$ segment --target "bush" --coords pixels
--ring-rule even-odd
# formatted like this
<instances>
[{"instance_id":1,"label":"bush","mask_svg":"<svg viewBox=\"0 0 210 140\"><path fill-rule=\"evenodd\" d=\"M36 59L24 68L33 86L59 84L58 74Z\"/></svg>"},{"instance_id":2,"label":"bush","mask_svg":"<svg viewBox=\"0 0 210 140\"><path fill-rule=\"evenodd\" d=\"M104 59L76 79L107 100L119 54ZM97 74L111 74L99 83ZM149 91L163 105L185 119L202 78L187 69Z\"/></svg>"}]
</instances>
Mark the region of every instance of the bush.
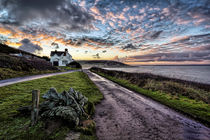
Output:
<instances>
[{"instance_id":1,"label":"bush","mask_svg":"<svg viewBox=\"0 0 210 140\"><path fill-rule=\"evenodd\" d=\"M0 54L0 67L4 68L8 68L16 71L24 71L41 70L39 71L46 70L57 70L57 68L52 66L52 64L51 63L46 61L42 59L37 58L31 59L27 59L23 57L17 57L4 54Z\"/></svg>"},{"instance_id":2,"label":"bush","mask_svg":"<svg viewBox=\"0 0 210 140\"><path fill-rule=\"evenodd\" d=\"M81 64L75 61L72 62L66 65L72 68L77 68L81 69L82 68Z\"/></svg>"}]
</instances>

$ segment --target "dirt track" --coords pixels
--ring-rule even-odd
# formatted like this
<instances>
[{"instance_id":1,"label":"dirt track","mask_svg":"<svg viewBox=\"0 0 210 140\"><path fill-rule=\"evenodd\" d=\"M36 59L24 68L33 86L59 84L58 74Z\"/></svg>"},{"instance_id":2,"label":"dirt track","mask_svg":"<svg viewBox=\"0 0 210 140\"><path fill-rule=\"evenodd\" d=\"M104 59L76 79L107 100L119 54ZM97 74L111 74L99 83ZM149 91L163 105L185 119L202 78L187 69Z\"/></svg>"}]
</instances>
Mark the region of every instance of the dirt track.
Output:
<instances>
[{"instance_id":1,"label":"dirt track","mask_svg":"<svg viewBox=\"0 0 210 140\"><path fill-rule=\"evenodd\" d=\"M96 120L96 132L99 140L148 140L210 140L210 129L180 114L165 106L150 99L135 93L116 84L102 77L88 71L87 73L92 81L96 84L104 95L105 99L96 107L95 122Z\"/></svg>"}]
</instances>

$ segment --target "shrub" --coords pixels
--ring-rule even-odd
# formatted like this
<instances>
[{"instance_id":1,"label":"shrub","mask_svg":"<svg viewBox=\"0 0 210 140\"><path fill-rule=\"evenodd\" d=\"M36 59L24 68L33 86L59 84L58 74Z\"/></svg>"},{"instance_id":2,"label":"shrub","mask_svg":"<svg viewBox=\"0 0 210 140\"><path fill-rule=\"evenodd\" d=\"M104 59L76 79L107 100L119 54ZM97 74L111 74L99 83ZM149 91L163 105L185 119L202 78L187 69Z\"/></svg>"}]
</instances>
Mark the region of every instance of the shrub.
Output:
<instances>
[{"instance_id":1,"label":"shrub","mask_svg":"<svg viewBox=\"0 0 210 140\"><path fill-rule=\"evenodd\" d=\"M72 62L66 65L72 68L77 68L81 69L82 68L81 64L75 61Z\"/></svg>"},{"instance_id":2,"label":"shrub","mask_svg":"<svg viewBox=\"0 0 210 140\"><path fill-rule=\"evenodd\" d=\"M41 70L39 71L46 70L57 70L57 68L52 66L50 62L46 61L43 59L37 58L31 59L27 59L23 57L17 57L4 54L0 54L0 67L5 68L9 68L16 71L24 71Z\"/></svg>"}]
</instances>

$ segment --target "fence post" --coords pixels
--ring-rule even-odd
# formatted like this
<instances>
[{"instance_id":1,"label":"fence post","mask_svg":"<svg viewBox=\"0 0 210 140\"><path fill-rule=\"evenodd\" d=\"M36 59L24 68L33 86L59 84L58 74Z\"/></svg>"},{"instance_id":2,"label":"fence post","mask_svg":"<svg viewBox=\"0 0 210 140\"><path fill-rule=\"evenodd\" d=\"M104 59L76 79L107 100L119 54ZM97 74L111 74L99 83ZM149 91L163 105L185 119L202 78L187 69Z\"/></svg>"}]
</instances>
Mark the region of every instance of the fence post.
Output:
<instances>
[{"instance_id":1,"label":"fence post","mask_svg":"<svg viewBox=\"0 0 210 140\"><path fill-rule=\"evenodd\" d=\"M32 104L31 119L31 124L32 126L36 124L38 120L39 108L39 99L40 91L38 90L33 90L32 93Z\"/></svg>"}]
</instances>

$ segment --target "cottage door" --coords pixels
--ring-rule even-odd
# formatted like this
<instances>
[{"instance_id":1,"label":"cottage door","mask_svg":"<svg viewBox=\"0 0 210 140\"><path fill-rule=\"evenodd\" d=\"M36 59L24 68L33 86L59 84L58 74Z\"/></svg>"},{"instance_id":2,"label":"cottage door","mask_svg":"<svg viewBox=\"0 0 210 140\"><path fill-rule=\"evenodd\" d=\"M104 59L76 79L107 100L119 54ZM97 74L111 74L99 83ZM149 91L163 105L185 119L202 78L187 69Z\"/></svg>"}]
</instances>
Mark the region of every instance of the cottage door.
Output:
<instances>
[{"instance_id":1,"label":"cottage door","mask_svg":"<svg viewBox=\"0 0 210 140\"><path fill-rule=\"evenodd\" d=\"M53 66L58 66L58 61L53 61Z\"/></svg>"}]
</instances>

